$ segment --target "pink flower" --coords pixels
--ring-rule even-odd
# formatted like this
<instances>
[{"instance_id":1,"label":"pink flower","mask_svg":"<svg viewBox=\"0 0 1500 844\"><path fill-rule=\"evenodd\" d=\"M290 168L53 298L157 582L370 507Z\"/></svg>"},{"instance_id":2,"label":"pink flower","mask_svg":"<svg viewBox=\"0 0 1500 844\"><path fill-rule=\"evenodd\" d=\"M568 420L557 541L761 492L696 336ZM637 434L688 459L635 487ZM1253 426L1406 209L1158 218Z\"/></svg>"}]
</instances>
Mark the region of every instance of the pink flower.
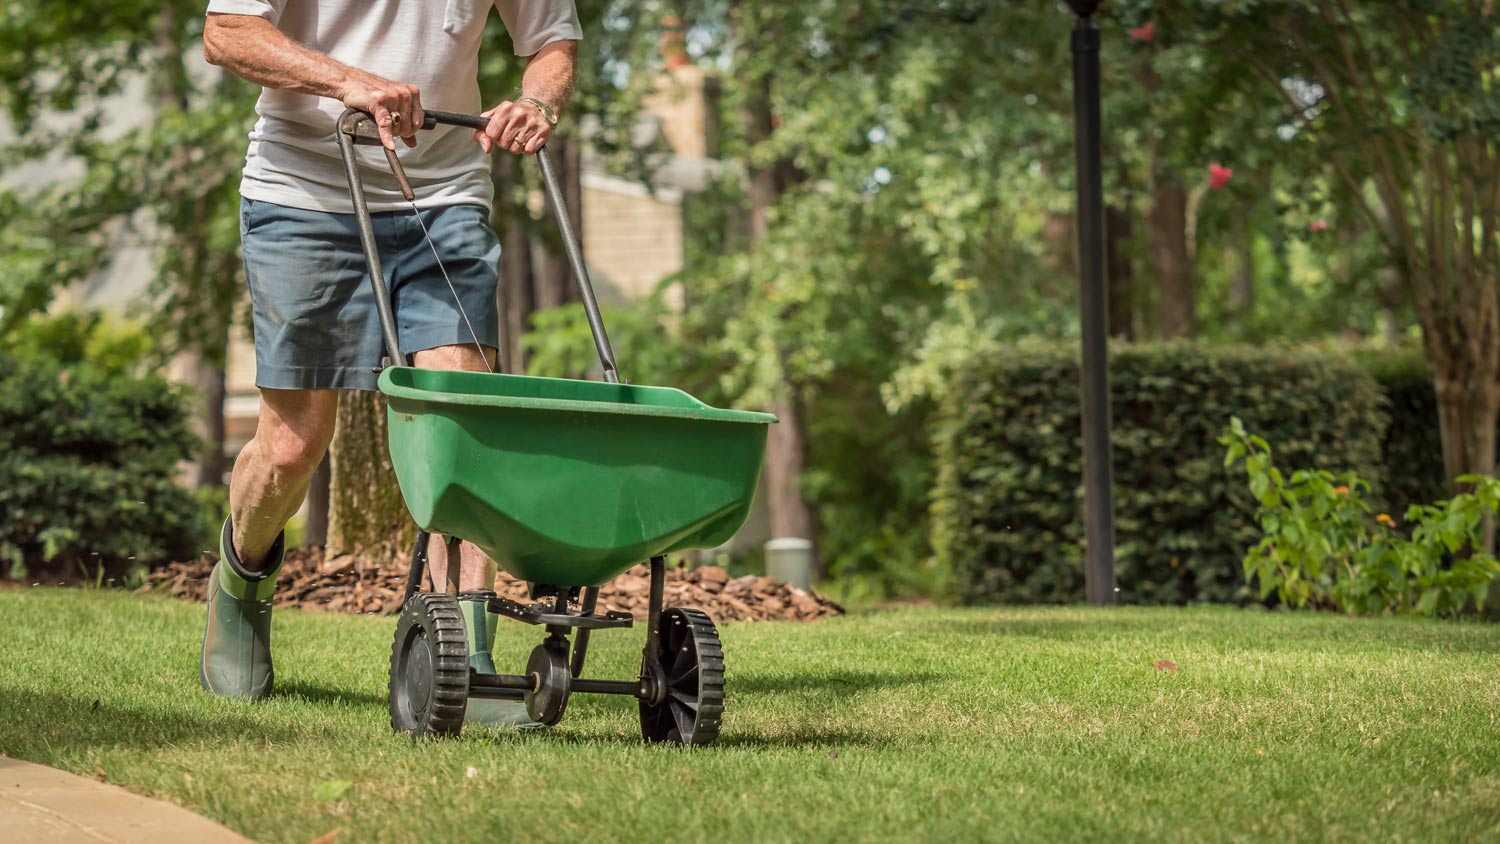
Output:
<instances>
[{"instance_id":1,"label":"pink flower","mask_svg":"<svg viewBox=\"0 0 1500 844\"><path fill-rule=\"evenodd\" d=\"M1126 31L1131 40L1141 43L1152 43L1154 36L1154 23L1150 20L1148 20L1140 26Z\"/></svg>"},{"instance_id":2,"label":"pink flower","mask_svg":"<svg viewBox=\"0 0 1500 844\"><path fill-rule=\"evenodd\" d=\"M1226 186L1233 176L1233 170L1213 162L1209 167L1209 185L1211 189L1218 190Z\"/></svg>"},{"instance_id":3,"label":"pink flower","mask_svg":"<svg viewBox=\"0 0 1500 844\"><path fill-rule=\"evenodd\" d=\"M1321 219L1317 219L1310 222L1308 226L1309 230L1314 233L1322 233L1328 231L1330 227L1326 221Z\"/></svg>"}]
</instances>

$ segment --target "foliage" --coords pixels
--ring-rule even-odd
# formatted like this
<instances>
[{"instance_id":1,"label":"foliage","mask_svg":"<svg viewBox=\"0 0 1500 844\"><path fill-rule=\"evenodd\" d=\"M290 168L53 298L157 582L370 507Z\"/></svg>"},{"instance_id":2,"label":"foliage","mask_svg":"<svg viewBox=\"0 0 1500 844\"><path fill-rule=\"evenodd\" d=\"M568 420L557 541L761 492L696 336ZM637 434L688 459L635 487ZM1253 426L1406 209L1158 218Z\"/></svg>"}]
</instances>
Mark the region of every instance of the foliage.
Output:
<instances>
[{"instance_id":1,"label":"foliage","mask_svg":"<svg viewBox=\"0 0 1500 844\"><path fill-rule=\"evenodd\" d=\"M1378 477L1380 431L1385 427L1379 392L1369 377L1347 360L1300 352L1184 344L1142 344L1115 348L1111 354L1118 587L1127 603L1248 602L1256 600L1239 573L1245 550L1259 539L1248 494L1224 472L1216 438L1232 415L1275 434L1292 458L1319 468L1355 468L1369 477ZM1076 348L1024 343L981 354L956 374L938 412L935 456L938 477L932 500L933 545L940 559L954 574L967 601L1061 602L1082 599L1083 555L1080 398Z\"/></svg>"},{"instance_id":2,"label":"foliage","mask_svg":"<svg viewBox=\"0 0 1500 844\"><path fill-rule=\"evenodd\" d=\"M1151 7L1201 44L1219 46L1218 61L1241 69L1241 91L1253 86L1281 97L1287 112L1279 125L1258 127L1262 143L1278 135L1322 160L1339 202L1352 208L1379 240L1400 290L1414 307L1422 328L1422 343L1439 392L1449 397L1440 404L1447 475L1490 471L1494 465L1496 414L1494 392L1500 388L1500 360L1487 340L1500 330L1500 189L1500 11L1493 3L1434 0L1329 3L1306 0L1156 0Z\"/></svg>"},{"instance_id":3,"label":"foliage","mask_svg":"<svg viewBox=\"0 0 1500 844\"><path fill-rule=\"evenodd\" d=\"M117 357L96 362L87 356L64 359L36 352L33 342L0 355L0 561L14 574L49 572L64 577L86 576L90 579L124 576L129 570L192 555L203 530L202 511L192 496L175 483L178 462L188 457L195 446L179 391L157 376L130 375ZM122 348L125 344L90 330L78 348ZM37 330L41 336L59 336L56 324Z\"/></svg>"},{"instance_id":4,"label":"foliage","mask_svg":"<svg viewBox=\"0 0 1500 844\"><path fill-rule=\"evenodd\" d=\"M0 282L0 335L48 304L60 288L106 268L116 255L115 241L127 231L155 250L156 275L147 298L137 305L166 353L193 349L222 364L234 305L244 294L239 272L237 184L253 88L217 73L190 75L183 58L200 47L202 3L155 4L92 2L67 7L26 9L0 18L0 43L16 46L0 64L0 101L20 131L20 143L4 164L45 161L66 177L77 167L82 174L33 190L3 194L0 200L11 212L0 246L8 271ZM143 82L153 106L147 119L122 125L104 120L109 98L131 90L130 82Z\"/></svg>"},{"instance_id":5,"label":"foliage","mask_svg":"<svg viewBox=\"0 0 1500 844\"><path fill-rule=\"evenodd\" d=\"M33 317L25 322L23 329L9 338L12 355L23 358L50 358L65 366L85 363L102 372L122 375L137 374L143 361L151 354L153 343L149 333L132 324L108 320L96 311L68 310L44 317Z\"/></svg>"},{"instance_id":6,"label":"foliage","mask_svg":"<svg viewBox=\"0 0 1500 844\"><path fill-rule=\"evenodd\" d=\"M1412 505L1405 515L1411 526L1409 538L1397 529L1397 521L1385 512L1371 518L1368 483L1353 472L1335 474L1327 470L1297 469L1288 479L1274 464L1267 440L1248 432L1240 418L1233 418L1220 442L1226 447L1225 468L1243 463L1257 507L1256 518L1265 535L1243 559L1246 579L1258 582L1262 599L1274 592L1291 606L1328 606L1356 616L1389 613L1455 616L1471 606L1483 608L1491 583L1500 577L1500 561L1485 551L1465 552L1480 547L1486 524L1500 509L1500 479L1476 476L1462 478L1474 490L1433 505Z\"/></svg>"},{"instance_id":7,"label":"foliage","mask_svg":"<svg viewBox=\"0 0 1500 844\"><path fill-rule=\"evenodd\" d=\"M1384 395L1390 420L1382 438L1382 500L1388 513L1404 513L1411 505L1435 501L1450 495L1450 490L1443 469L1441 437L1436 399L1426 364L1418 350L1407 348L1361 352L1355 357L1375 381Z\"/></svg>"}]
</instances>

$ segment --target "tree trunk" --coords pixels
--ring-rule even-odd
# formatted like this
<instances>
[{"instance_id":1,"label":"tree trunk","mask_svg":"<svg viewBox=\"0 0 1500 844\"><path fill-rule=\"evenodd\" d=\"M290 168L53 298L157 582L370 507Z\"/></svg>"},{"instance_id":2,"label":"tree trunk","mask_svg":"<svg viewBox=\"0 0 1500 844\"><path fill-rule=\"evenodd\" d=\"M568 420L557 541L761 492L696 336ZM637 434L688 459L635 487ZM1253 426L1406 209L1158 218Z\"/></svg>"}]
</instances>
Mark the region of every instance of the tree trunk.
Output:
<instances>
[{"instance_id":1,"label":"tree trunk","mask_svg":"<svg viewBox=\"0 0 1500 844\"><path fill-rule=\"evenodd\" d=\"M802 423L796 385L787 378L784 371L777 391L781 396L772 407L780 421L771 427L768 437L765 473L772 538L797 537L814 542L814 573L819 577L825 573L821 558L816 552L816 524L814 514L799 487L800 478L807 468L806 434ZM750 237L753 245L769 232L771 210L790 184L794 175L792 162L779 160L767 166L751 169L749 188L750 210ZM770 76L763 76L747 85L751 92L744 116L749 128L748 138L753 145L770 139L775 127Z\"/></svg>"},{"instance_id":2,"label":"tree trunk","mask_svg":"<svg viewBox=\"0 0 1500 844\"><path fill-rule=\"evenodd\" d=\"M1193 269L1187 239L1187 190L1161 181L1154 192L1147 218L1149 264L1157 284L1158 331L1162 339L1188 338L1196 334L1196 294Z\"/></svg>"},{"instance_id":3,"label":"tree trunk","mask_svg":"<svg viewBox=\"0 0 1500 844\"><path fill-rule=\"evenodd\" d=\"M225 456L226 425L224 406L227 396L226 369L224 363L212 364L200 356L199 361L199 377L195 385L200 390L197 425L203 442L196 487L222 487L227 466Z\"/></svg>"},{"instance_id":4,"label":"tree trunk","mask_svg":"<svg viewBox=\"0 0 1500 844\"><path fill-rule=\"evenodd\" d=\"M327 550L329 555L352 553L393 559L404 553L415 537L415 527L404 505L387 449L386 401L379 393L365 391L348 391L340 394L337 430L331 452Z\"/></svg>"},{"instance_id":5,"label":"tree trunk","mask_svg":"<svg viewBox=\"0 0 1500 844\"><path fill-rule=\"evenodd\" d=\"M222 485L226 464L224 457L225 423L223 408L226 396L225 371L223 366L210 363L205 355L196 351L186 351L177 355L171 365L171 379L187 386L190 394L190 428L202 443L192 462L184 462L179 473L179 482L192 488L216 487Z\"/></svg>"},{"instance_id":6,"label":"tree trunk","mask_svg":"<svg viewBox=\"0 0 1500 844\"><path fill-rule=\"evenodd\" d=\"M1243 317L1248 317L1254 310L1254 282L1255 268L1254 259L1255 233L1250 214L1250 208L1246 208L1243 213L1235 215L1232 225L1233 245L1237 258L1234 274L1231 279L1228 300L1229 310Z\"/></svg>"},{"instance_id":7,"label":"tree trunk","mask_svg":"<svg viewBox=\"0 0 1500 844\"><path fill-rule=\"evenodd\" d=\"M557 134L549 141L548 145L576 236L581 244L584 237L581 178L581 143L569 134ZM537 270L536 309L541 310L555 307L578 300L577 285L571 279L571 269L561 248L560 238L544 240L547 247L542 252ZM547 224L555 232L550 206ZM558 244L556 251L549 245L554 242Z\"/></svg>"},{"instance_id":8,"label":"tree trunk","mask_svg":"<svg viewBox=\"0 0 1500 844\"><path fill-rule=\"evenodd\" d=\"M1495 373L1470 373L1465 371L1465 364L1470 362L1446 361L1439 364L1442 369L1434 379L1434 388L1438 407L1445 471L1454 492L1459 492L1465 487L1455 480L1460 476L1474 474L1493 475L1496 468L1496 434L1500 419L1500 382Z\"/></svg>"},{"instance_id":9,"label":"tree trunk","mask_svg":"<svg viewBox=\"0 0 1500 844\"><path fill-rule=\"evenodd\" d=\"M306 498L307 516L304 538L304 545L308 547L327 546L332 473L330 455L325 455L310 481Z\"/></svg>"},{"instance_id":10,"label":"tree trunk","mask_svg":"<svg viewBox=\"0 0 1500 844\"><path fill-rule=\"evenodd\" d=\"M768 495L770 530L773 537L796 537L815 541L816 531L812 512L803 499L799 486L800 477L807 469L806 441L801 419L800 403L795 400L785 400L774 403L772 411L780 420L770 427L767 443L765 477Z\"/></svg>"},{"instance_id":11,"label":"tree trunk","mask_svg":"<svg viewBox=\"0 0 1500 844\"><path fill-rule=\"evenodd\" d=\"M1130 247L1133 234L1133 218L1128 206L1108 205L1106 209L1105 227L1106 237L1106 257L1108 321L1108 333L1112 337L1131 341L1135 336L1134 313L1134 272L1130 252Z\"/></svg>"},{"instance_id":12,"label":"tree trunk","mask_svg":"<svg viewBox=\"0 0 1500 844\"><path fill-rule=\"evenodd\" d=\"M520 374L525 373L526 359L522 339L529 330L531 317L536 308L535 279L531 239L528 230L529 213L524 202L524 182L520 168L520 159L512 155L496 154L491 157L491 177L495 187L496 201L492 223L500 235L502 246L500 277L497 292L504 335L500 350L502 371Z\"/></svg>"},{"instance_id":13,"label":"tree trunk","mask_svg":"<svg viewBox=\"0 0 1500 844\"><path fill-rule=\"evenodd\" d=\"M1050 211L1045 213L1042 226L1043 262L1061 273L1076 275L1078 271L1077 252L1078 241L1075 233L1074 214L1070 212L1054 212Z\"/></svg>"}]
</instances>

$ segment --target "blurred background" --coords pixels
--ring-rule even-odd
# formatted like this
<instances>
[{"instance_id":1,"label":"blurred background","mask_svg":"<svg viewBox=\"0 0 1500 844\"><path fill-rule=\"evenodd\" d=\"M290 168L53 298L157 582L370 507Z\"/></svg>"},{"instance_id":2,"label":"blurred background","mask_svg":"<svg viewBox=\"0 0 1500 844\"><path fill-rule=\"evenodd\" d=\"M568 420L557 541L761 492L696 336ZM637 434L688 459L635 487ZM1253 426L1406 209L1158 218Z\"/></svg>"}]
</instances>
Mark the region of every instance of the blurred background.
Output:
<instances>
[{"instance_id":1,"label":"blurred background","mask_svg":"<svg viewBox=\"0 0 1500 844\"><path fill-rule=\"evenodd\" d=\"M682 388L713 404L776 412L756 513L732 544L696 559L758 573L767 539L807 539L822 591L856 605L895 601L1076 601L1083 595L1076 246L1069 7L1050 0L816 0L812 2L577 0L585 28L578 91L552 144L625 378ZM1500 67L1493 0L1254 2L1247 0L1111 0L1100 11L1118 579L1126 603L1257 602L1240 562L1260 536L1243 476L1226 470L1220 436L1232 416L1271 441L1287 465L1358 471L1374 511L1395 514L1453 493L1458 476L1493 472L1500 397ZM0 566L16 582L140 583L149 568L210 553L225 510L228 466L253 433L258 405L238 236L238 180L257 90L201 61L202 2L5 3L0 36ZM494 156L495 223L505 246L499 290L507 371L588 377L594 350L530 161ZM410 527L384 453L383 413L370 394L342 398L339 436L289 536L295 543L402 564ZM513 96L522 69L495 15L481 64L485 103Z\"/></svg>"}]
</instances>

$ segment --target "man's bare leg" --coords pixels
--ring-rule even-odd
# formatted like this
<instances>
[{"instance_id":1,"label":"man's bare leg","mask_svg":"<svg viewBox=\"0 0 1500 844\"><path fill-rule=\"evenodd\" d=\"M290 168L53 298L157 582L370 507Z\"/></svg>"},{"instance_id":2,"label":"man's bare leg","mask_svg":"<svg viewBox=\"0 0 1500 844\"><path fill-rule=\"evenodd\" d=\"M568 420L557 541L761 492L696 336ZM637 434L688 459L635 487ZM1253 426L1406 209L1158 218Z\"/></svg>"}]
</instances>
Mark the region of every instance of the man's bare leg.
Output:
<instances>
[{"instance_id":1,"label":"man's bare leg","mask_svg":"<svg viewBox=\"0 0 1500 844\"><path fill-rule=\"evenodd\" d=\"M230 485L230 505L235 549L245 569L256 571L265 565L267 554L286 523L302 505L310 480L333 438L337 412L337 392L333 390L286 390L262 388L260 412L255 435L236 458Z\"/></svg>"},{"instance_id":2,"label":"man's bare leg","mask_svg":"<svg viewBox=\"0 0 1500 844\"><path fill-rule=\"evenodd\" d=\"M200 683L213 694L248 699L261 699L271 692L274 677L270 647L272 601L282 556L278 539L285 524L302 503L308 482L332 439L337 407L336 393L329 391L263 389L257 432L237 457L231 483L231 530L220 535L221 558L215 566L208 585L206 626L200 662Z\"/></svg>"},{"instance_id":3,"label":"man's bare leg","mask_svg":"<svg viewBox=\"0 0 1500 844\"><path fill-rule=\"evenodd\" d=\"M487 371L486 358L493 367L497 350L484 346L485 358L481 358L478 349L472 344L443 346L416 352L413 364L419 368L474 371ZM471 542L461 542L460 547L460 559L457 567L457 587L459 591L467 591L493 588L496 572L495 564ZM428 563L430 576L435 590L446 591L448 580L455 567L448 559L445 536L432 535L428 549Z\"/></svg>"}]
</instances>

